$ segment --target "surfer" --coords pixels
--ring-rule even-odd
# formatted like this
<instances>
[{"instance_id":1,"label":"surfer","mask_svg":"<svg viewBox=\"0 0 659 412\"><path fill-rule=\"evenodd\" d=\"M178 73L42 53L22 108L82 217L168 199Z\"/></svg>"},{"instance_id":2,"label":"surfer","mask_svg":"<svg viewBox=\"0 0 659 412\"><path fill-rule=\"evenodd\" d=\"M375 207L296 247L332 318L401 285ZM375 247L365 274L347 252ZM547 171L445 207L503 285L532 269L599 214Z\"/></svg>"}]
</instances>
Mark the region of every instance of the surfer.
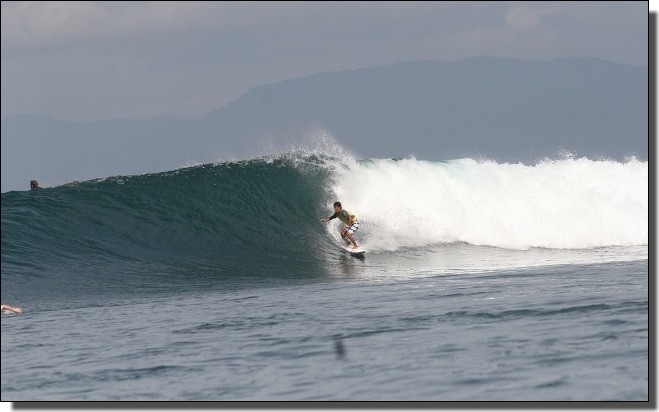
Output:
<instances>
[{"instance_id":1,"label":"surfer","mask_svg":"<svg viewBox=\"0 0 659 412\"><path fill-rule=\"evenodd\" d=\"M326 222L333 219L338 217L347 227L341 229L341 236L344 240L349 239L348 246L351 242L355 250L358 246L353 235L354 235L359 228L360 224L358 220L355 215L346 210L342 209L341 203L337 201L333 205L335 213L331 216L323 218L322 221Z\"/></svg>"},{"instance_id":2,"label":"surfer","mask_svg":"<svg viewBox=\"0 0 659 412\"><path fill-rule=\"evenodd\" d=\"M32 190L37 189L39 188L38 183L36 180L31 180L30 183L30 189Z\"/></svg>"},{"instance_id":3,"label":"surfer","mask_svg":"<svg viewBox=\"0 0 659 412\"><path fill-rule=\"evenodd\" d=\"M2 304L1 306L1 310L4 314L6 311L14 313L22 313L22 309L18 307L14 307L10 305L6 304Z\"/></svg>"}]
</instances>

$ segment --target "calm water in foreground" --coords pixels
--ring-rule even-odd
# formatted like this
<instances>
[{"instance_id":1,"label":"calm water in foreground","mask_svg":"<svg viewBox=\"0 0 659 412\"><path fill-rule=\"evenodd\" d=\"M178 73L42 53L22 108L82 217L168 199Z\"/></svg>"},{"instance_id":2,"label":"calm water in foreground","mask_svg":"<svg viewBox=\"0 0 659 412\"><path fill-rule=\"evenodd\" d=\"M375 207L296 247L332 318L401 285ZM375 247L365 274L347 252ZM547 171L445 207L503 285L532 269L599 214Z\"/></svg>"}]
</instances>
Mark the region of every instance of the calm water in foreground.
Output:
<instances>
[{"instance_id":1,"label":"calm water in foreground","mask_svg":"<svg viewBox=\"0 0 659 412\"><path fill-rule=\"evenodd\" d=\"M330 263L338 269L336 275L270 282L265 279L233 287L104 298L67 304L62 302L25 305L25 314L2 316L2 400L364 400L641 401L648 400L648 258L624 262L556 264L532 267L435 273L403 270L387 271L387 254L372 254L363 260L333 253Z\"/></svg>"}]
</instances>

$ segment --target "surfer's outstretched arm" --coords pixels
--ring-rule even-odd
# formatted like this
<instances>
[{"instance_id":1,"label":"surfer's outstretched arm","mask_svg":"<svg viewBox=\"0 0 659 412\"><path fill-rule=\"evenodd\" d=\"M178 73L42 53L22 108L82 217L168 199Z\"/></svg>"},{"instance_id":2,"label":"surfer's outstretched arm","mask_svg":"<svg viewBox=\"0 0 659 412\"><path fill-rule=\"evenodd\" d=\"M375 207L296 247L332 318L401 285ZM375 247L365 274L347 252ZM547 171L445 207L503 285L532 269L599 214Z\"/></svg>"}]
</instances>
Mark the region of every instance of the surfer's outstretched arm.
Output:
<instances>
[{"instance_id":1,"label":"surfer's outstretched arm","mask_svg":"<svg viewBox=\"0 0 659 412\"><path fill-rule=\"evenodd\" d=\"M334 213L332 216L326 217L322 219L320 219L324 222L326 222L335 218L338 216L338 213Z\"/></svg>"}]
</instances>

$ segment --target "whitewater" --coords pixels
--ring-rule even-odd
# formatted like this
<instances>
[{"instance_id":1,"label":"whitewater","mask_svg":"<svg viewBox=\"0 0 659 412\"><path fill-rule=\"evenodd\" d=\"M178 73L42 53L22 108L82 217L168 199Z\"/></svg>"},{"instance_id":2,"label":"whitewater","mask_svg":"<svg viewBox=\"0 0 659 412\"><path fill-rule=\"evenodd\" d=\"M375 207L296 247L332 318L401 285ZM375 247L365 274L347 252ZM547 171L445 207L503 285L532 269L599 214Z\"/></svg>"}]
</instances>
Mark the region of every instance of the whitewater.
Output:
<instances>
[{"instance_id":1,"label":"whitewater","mask_svg":"<svg viewBox=\"0 0 659 412\"><path fill-rule=\"evenodd\" d=\"M104 178L37 190L2 193L2 301L25 308L22 315L2 315L2 400L300 400L617 401L636 402L648 400L648 162L631 157L623 161L563 156L530 164L500 163L486 158L431 161L410 157L398 159L363 159L328 140L316 149L301 148L252 158L186 167L168 172ZM368 250L365 258L355 258L338 248L340 222L322 223L338 200L363 223L356 239Z\"/></svg>"},{"instance_id":2,"label":"whitewater","mask_svg":"<svg viewBox=\"0 0 659 412\"><path fill-rule=\"evenodd\" d=\"M648 163L633 159L625 163L610 161L593 161L585 158L547 161L532 166L463 159L444 162L430 162L413 159L373 159L353 164L345 168L337 168L333 190L337 198L345 200L371 227L375 234L368 240L375 250L395 250L400 247L418 247L431 244L461 242L478 245L515 249L526 249L536 247L560 249L581 249L605 246L624 246L647 245L648 233Z\"/></svg>"}]
</instances>

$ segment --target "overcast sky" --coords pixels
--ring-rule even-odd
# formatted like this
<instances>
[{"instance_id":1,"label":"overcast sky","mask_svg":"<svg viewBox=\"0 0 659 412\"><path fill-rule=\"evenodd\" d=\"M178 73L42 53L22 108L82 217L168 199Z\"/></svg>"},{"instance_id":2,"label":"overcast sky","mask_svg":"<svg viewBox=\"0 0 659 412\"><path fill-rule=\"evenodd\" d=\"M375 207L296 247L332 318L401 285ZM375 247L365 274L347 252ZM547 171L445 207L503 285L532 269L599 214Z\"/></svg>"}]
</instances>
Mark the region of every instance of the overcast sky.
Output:
<instances>
[{"instance_id":1,"label":"overcast sky","mask_svg":"<svg viewBox=\"0 0 659 412\"><path fill-rule=\"evenodd\" d=\"M617 62L646 66L648 62L648 2L235 2L2 2L1 6L1 114L43 114L66 120L80 121L115 118L143 118L166 115L195 119L230 102L253 86L321 72L382 65L413 60L457 60L472 56L502 56L546 61L557 57L594 57Z\"/></svg>"}]
</instances>

